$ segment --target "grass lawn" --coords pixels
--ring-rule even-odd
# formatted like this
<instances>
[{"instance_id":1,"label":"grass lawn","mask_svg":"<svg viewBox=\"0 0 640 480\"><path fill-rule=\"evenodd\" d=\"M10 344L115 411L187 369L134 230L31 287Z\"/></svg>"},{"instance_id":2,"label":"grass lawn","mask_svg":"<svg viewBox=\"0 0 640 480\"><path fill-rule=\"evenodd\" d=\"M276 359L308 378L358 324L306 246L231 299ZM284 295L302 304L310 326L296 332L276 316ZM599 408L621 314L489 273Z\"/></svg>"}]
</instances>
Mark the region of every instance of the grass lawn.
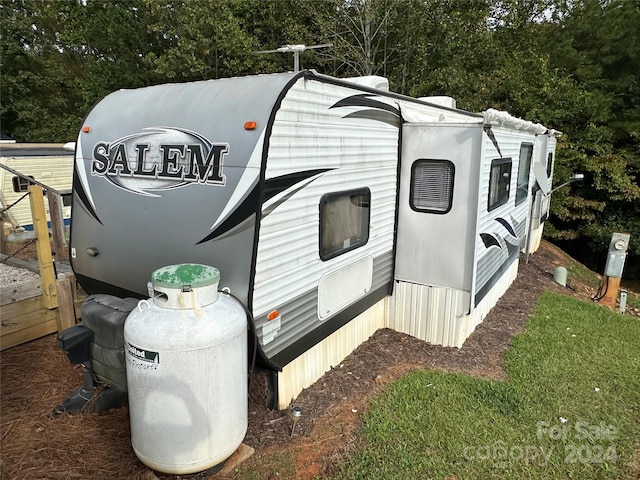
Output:
<instances>
[{"instance_id":1,"label":"grass lawn","mask_svg":"<svg viewBox=\"0 0 640 480\"><path fill-rule=\"evenodd\" d=\"M420 371L412 373L389 386L381 396L372 402L349 460L339 468L334 478L369 479L484 479L488 478L575 479L640 478L640 319L618 314L596 305L564 296L546 293L541 296L525 333L515 338L506 358L507 382L485 380L464 375Z\"/></svg>"}]
</instances>

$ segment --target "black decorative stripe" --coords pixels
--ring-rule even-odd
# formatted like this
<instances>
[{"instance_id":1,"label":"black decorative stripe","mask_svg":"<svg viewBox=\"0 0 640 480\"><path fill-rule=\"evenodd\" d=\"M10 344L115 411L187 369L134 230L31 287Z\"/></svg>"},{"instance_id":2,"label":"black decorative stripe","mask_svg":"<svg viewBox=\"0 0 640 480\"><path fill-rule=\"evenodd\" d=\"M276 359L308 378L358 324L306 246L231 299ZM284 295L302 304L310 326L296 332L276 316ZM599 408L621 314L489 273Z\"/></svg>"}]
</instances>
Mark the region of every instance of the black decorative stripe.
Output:
<instances>
[{"instance_id":1,"label":"black decorative stripe","mask_svg":"<svg viewBox=\"0 0 640 480\"><path fill-rule=\"evenodd\" d=\"M255 214L257 209L259 192L258 186L256 185L249 194L233 212L215 229L203 239L195 244L198 245L214 239L226 233L247 220L250 216Z\"/></svg>"},{"instance_id":2,"label":"black decorative stripe","mask_svg":"<svg viewBox=\"0 0 640 480\"><path fill-rule=\"evenodd\" d=\"M73 181L73 189L77 195L87 213L94 217L99 223L103 225L96 212L91 205L78 174L76 169L74 166Z\"/></svg>"},{"instance_id":3,"label":"black decorative stripe","mask_svg":"<svg viewBox=\"0 0 640 480\"><path fill-rule=\"evenodd\" d=\"M496 138L492 130L490 125L485 125L484 130L487 135L492 142L498 153L501 159L503 157L498 143Z\"/></svg>"},{"instance_id":4,"label":"black decorative stripe","mask_svg":"<svg viewBox=\"0 0 640 480\"><path fill-rule=\"evenodd\" d=\"M499 217L498 216L495 220L503 226L512 236L517 238L517 235L513 228L508 221L503 218Z\"/></svg>"},{"instance_id":5,"label":"black decorative stripe","mask_svg":"<svg viewBox=\"0 0 640 480\"><path fill-rule=\"evenodd\" d=\"M358 94L340 100L330 107L329 109L347 106L351 106L368 107L387 111L400 117L400 112L398 108L380 101L373 99L371 94Z\"/></svg>"},{"instance_id":6,"label":"black decorative stripe","mask_svg":"<svg viewBox=\"0 0 640 480\"><path fill-rule=\"evenodd\" d=\"M513 263L518 257L519 252L518 248L510 251L508 257L500 266L497 270L491 277L477 292L474 297L474 306L478 307L477 306L482 300L489 292L494 285L499 281L504 273L510 268Z\"/></svg>"},{"instance_id":7,"label":"black decorative stripe","mask_svg":"<svg viewBox=\"0 0 640 480\"><path fill-rule=\"evenodd\" d=\"M396 115L388 112L377 110L373 110L369 109L355 112L346 115L342 118L359 118L368 119L381 122L386 123L394 127L400 127L400 118Z\"/></svg>"},{"instance_id":8,"label":"black decorative stripe","mask_svg":"<svg viewBox=\"0 0 640 480\"><path fill-rule=\"evenodd\" d=\"M334 169L317 169L315 170L301 171L265 180L264 185L263 201L266 201L295 185L311 177L322 174L323 173Z\"/></svg>"},{"instance_id":9,"label":"black decorative stripe","mask_svg":"<svg viewBox=\"0 0 640 480\"><path fill-rule=\"evenodd\" d=\"M251 192L233 212L214 230L208 235L195 244L201 244L219 237L230 231L243 223L256 213L258 208L259 189L256 185ZM325 172L332 169L319 169L306 171L275 177L264 182L264 201L269 199L288 189L294 185L307 179Z\"/></svg>"},{"instance_id":10,"label":"black decorative stripe","mask_svg":"<svg viewBox=\"0 0 640 480\"><path fill-rule=\"evenodd\" d=\"M269 215L277 208L282 204L288 200L296 193L300 190L306 187L308 184L308 183L301 185L299 185L295 189L291 189L277 201L274 202L267 207L262 210L262 214L263 218ZM313 181L312 179L309 183Z\"/></svg>"},{"instance_id":11,"label":"black decorative stripe","mask_svg":"<svg viewBox=\"0 0 640 480\"><path fill-rule=\"evenodd\" d=\"M368 294L363 298L326 321L319 323L318 327L306 335L298 339L290 346L270 358L270 361L274 364L283 367L323 340L385 297L390 295L392 284L386 284L376 290Z\"/></svg>"},{"instance_id":12,"label":"black decorative stripe","mask_svg":"<svg viewBox=\"0 0 640 480\"><path fill-rule=\"evenodd\" d=\"M74 273L77 280L84 291L88 294L92 294L97 293L113 295L121 298L132 297L140 299L148 298L148 293L133 292L99 280L86 276L75 271Z\"/></svg>"},{"instance_id":13,"label":"black decorative stripe","mask_svg":"<svg viewBox=\"0 0 640 480\"><path fill-rule=\"evenodd\" d=\"M480 233L480 236L486 248L491 248L489 247L495 246L499 248L502 248L497 238L490 234L484 233Z\"/></svg>"}]
</instances>

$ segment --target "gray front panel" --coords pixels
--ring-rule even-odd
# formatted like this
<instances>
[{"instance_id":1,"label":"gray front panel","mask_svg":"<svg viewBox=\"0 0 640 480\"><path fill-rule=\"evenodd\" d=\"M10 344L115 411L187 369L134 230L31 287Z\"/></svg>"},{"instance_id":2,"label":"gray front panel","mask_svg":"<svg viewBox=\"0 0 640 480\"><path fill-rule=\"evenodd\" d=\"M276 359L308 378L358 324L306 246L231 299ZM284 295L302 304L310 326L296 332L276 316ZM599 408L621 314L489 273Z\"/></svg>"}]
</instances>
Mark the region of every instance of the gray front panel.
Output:
<instances>
[{"instance_id":1,"label":"gray front panel","mask_svg":"<svg viewBox=\"0 0 640 480\"><path fill-rule=\"evenodd\" d=\"M480 125L441 125L435 124L404 124L403 129L403 143L401 169L396 265L395 276L397 280L425 285L454 288L467 291L471 290L474 239L473 234L476 220L479 159L482 129ZM449 212L441 214L412 210L410 203L410 193L412 166L417 159L443 160L452 162L455 167L452 204Z\"/></svg>"},{"instance_id":2,"label":"gray front panel","mask_svg":"<svg viewBox=\"0 0 640 480\"><path fill-rule=\"evenodd\" d=\"M292 74L283 74L180 84L172 84L115 92L98 104L85 120L77 145L71 237L72 263L74 270L89 288L94 290L107 285L144 295L152 271L165 265L189 262L210 264L221 270L220 286L230 286L233 292L246 301L251 267L264 134L270 113L282 89L291 78ZM257 128L250 130L243 128L246 121L257 122Z\"/></svg>"}]
</instances>

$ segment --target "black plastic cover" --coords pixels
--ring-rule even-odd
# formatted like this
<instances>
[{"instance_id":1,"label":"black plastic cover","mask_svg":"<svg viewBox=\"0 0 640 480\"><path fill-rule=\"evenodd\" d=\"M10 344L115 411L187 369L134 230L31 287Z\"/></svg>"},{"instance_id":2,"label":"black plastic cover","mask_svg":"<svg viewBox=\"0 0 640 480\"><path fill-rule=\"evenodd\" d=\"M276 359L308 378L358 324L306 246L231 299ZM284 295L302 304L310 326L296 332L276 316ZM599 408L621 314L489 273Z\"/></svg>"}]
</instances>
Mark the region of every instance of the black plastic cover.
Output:
<instances>
[{"instance_id":1,"label":"black plastic cover","mask_svg":"<svg viewBox=\"0 0 640 480\"><path fill-rule=\"evenodd\" d=\"M94 332L85 326L77 325L66 329L59 334L57 338L59 347L64 350L72 364L86 363L90 357L91 347L94 337Z\"/></svg>"},{"instance_id":2,"label":"black plastic cover","mask_svg":"<svg viewBox=\"0 0 640 480\"><path fill-rule=\"evenodd\" d=\"M105 294L95 294L87 297L81 306L81 310L82 324L94 331L96 344L106 348L112 348L117 349L124 348L124 323L129 314L137 305L139 300L132 298L121 298Z\"/></svg>"}]
</instances>

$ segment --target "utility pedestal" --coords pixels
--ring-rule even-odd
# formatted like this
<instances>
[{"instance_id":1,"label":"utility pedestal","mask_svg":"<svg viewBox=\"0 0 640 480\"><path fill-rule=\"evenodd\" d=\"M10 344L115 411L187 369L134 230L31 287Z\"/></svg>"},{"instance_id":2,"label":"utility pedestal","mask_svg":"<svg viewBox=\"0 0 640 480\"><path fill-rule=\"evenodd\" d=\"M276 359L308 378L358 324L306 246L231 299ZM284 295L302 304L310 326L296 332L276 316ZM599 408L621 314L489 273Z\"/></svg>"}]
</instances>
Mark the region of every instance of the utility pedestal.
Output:
<instances>
[{"instance_id":1,"label":"utility pedestal","mask_svg":"<svg viewBox=\"0 0 640 480\"><path fill-rule=\"evenodd\" d=\"M614 309L616 308L616 303L620 287L620 283L630 238L630 234L624 233L613 233L611 241L609 246L606 264L598 295L598 299L599 303Z\"/></svg>"}]
</instances>

